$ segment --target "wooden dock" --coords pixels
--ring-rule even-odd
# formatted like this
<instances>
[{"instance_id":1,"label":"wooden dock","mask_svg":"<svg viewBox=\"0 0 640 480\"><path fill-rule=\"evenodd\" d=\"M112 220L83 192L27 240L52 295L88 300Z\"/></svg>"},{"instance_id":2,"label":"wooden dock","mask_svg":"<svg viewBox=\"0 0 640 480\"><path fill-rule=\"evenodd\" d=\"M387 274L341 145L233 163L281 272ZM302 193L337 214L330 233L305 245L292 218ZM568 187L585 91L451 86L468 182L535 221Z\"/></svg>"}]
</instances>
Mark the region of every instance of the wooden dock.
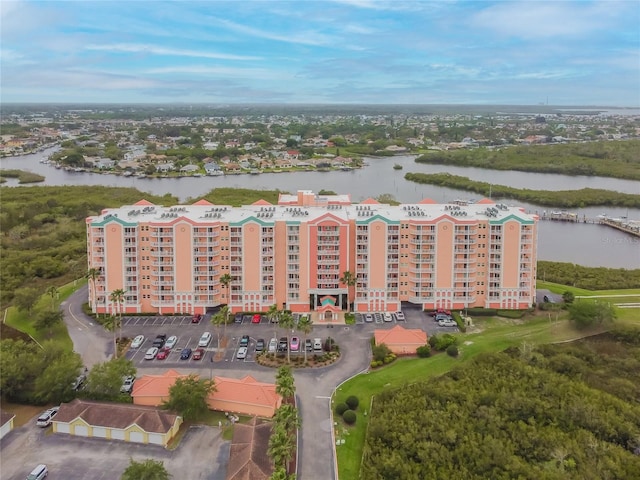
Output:
<instances>
[{"instance_id":1,"label":"wooden dock","mask_svg":"<svg viewBox=\"0 0 640 480\"><path fill-rule=\"evenodd\" d=\"M577 223L596 224L605 225L635 236L640 238L640 221L636 221L624 219L615 219L604 217L591 218L584 215L581 217L575 213L567 212L544 212L539 217L540 220L556 221L564 222Z\"/></svg>"}]
</instances>

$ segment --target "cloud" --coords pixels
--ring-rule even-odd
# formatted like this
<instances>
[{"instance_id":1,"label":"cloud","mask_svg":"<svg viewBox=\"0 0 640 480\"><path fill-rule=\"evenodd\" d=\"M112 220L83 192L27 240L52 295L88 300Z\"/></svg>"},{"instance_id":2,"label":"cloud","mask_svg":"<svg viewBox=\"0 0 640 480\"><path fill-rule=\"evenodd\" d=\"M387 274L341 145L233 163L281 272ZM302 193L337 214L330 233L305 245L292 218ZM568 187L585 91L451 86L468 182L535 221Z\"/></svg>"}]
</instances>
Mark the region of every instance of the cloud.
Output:
<instances>
[{"instance_id":1,"label":"cloud","mask_svg":"<svg viewBox=\"0 0 640 480\"><path fill-rule=\"evenodd\" d=\"M206 52L188 49L180 49L144 44L115 43L117 44L90 44L84 47L86 50L99 51L104 51L116 53L144 53L156 55L173 56L192 57L227 60L244 60L249 61L262 59L261 57L240 55L211 52Z\"/></svg>"},{"instance_id":2,"label":"cloud","mask_svg":"<svg viewBox=\"0 0 640 480\"><path fill-rule=\"evenodd\" d=\"M261 68L242 68L215 66L191 65L173 66L153 68L146 70L141 73L153 75L174 74L200 75L229 77L268 80L266 79L277 80L293 79L293 76L280 69L276 70L272 70Z\"/></svg>"}]
</instances>

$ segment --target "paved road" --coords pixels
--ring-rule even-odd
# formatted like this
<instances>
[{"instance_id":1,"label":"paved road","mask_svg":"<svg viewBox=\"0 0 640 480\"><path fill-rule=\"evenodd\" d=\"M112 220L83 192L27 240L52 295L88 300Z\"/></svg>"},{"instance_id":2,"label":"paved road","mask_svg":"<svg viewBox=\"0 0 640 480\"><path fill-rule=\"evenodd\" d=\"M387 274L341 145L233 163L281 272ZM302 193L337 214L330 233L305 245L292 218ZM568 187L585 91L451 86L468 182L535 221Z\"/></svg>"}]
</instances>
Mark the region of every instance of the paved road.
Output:
<instances>
[{"instance_id":1,"label":"paved road","mask_svg":"<svg viewBox=\"0 0 640 480\"><path fill-rule=\"evenodd\" d=\"M230 342L221 361L211 362L214 347L217 342L217 332L206 317L200 324L191 324L189 317L136 317L123 319L123 334L131 338L138 334L144 334L146 338L142 348L128 352L127 356L133 360L140 374L152 374L163 373L169 368L175 368L184 373L196 373L209 377L228 374L237 378L248 375L265 382L275 382L275 370L255 364L253 357L256 338L270 339L274 333L274 326L264 322L257 325L250 322L228 325L226 332ZM312 369L299 369L294 372L302 424L299 446L298 480L333 480L336 476L334 461L330 398L336 386L346 379L366 369L370 360L369 341L375 328L391 328L395 323L385 323L377 315L375 321L350 326L338 325L334 326L316 325L308 338L331 336L340 345L342 355L339 361L331 366ZM86 365L90 367L111 357L113 352L112 335L83 313L81 307L87 298L87 288L83 287L63 304L66 323L76 351L81 355ZM141 358L157 333L180 336L178 345L166 360L145 361ZM178 351L185 346L194 347L203 331L212 331L213 340L203 361L180 361ZM449 328L441 328L418 310L406 310L406 328L423 328L432 334L438 331L453 331ZM240 336L248 333L251 337L250 354L246 360L236 360L235 354ZM278 330L276 334L280 336L282 331Z\"/></svg>"}]
</instances>

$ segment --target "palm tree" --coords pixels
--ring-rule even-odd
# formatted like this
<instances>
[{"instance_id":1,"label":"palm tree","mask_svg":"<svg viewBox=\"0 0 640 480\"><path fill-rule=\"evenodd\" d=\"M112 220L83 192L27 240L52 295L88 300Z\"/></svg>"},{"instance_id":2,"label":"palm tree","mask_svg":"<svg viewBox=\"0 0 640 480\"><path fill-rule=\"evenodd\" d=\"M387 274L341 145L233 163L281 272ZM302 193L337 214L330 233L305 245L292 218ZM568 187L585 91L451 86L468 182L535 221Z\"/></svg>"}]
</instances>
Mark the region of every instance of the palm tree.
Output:
<instances>
[{"instance_id":1,"label":"palm tree","mask_svg":"<svg viewBox=\"0 0 640 480\"><path fill-rule=\"evenodd\" d=\"M114 357L114 358L118 358L117 342L116 337L116 332L118 328L121 324L121 320L117 316L113 314L107 317L106 317L103 325L106 330L113 332Z\"/></svg>"},{"instance_id":2,"label":"palm tree","mask_svg":"<svg viewBox=\"0 0 640 480\"><path fill-rule=\"evenodd\" d=\"M295 474L290 475L288 474L286 469L285 468L280 466L281 467L277 467L269 478L269 480L295 480Z\"/></svg>"},{"instance_id":3,"label":"palm tree","mask_svg":"<svg viewBox=\"0 0 640 480\"><path fill-rule=\"evenodd\" d=\"M349 271L344 271L339 281L344 284L348 287L347 302L347 312L350 312L350 307L352 295L351 296L352 287L356 286L357 281L357 277L353 273Z\"/></svg>"},{"instance_id":4,"label":"palm tree","mask_svg":"<svg viewBox=\"0 0 640 480\"><path fill-rule=\"evenodd\" d=\"M267 317L269 318L270 322L275 324L274 329L274 338L277 338L277 326L279 322L277 321L279 316L279 312L278 308L276 304L272 304L269 308L267 312Z\"/></svg>"},{"instance_id":5,"label":"palm tree","mask_svg":"<svg viewBox=\"0 0 640 480\"><path fill-rule=\"evenodd\" d=\"M225 273L219 278L220 282L226 289L226 310L224 310L225 314L224 329L223 334L223 338L226 338L226 326L228 322L228 317L230 313L230 285L232 281L232 277L229 273Z\"/></svg>"},{"instance_id":6,"label":"palm tree","mask_svg":"<svg viewBox=\"0 0 640 480\"><path fill-rule=\"evenodd\" d=\"M285 430L292 433L301 426L301 420L298 414L297 408L292 404L283 404L276 410L273 419L275 424L284 427Z\"/></svg>"},{"instance_id":7,"label":"palm tree","mask_svg":"<svg viewBox=\"0 0 640 480\"><path fill-rule=\"evenodd\" d=\"M292 372L291 367L287 366L283 366L278 369L276 376L276 393L278 394L285 400L291 399L295 394L295 387L294 378Z\"/></svg>"},{"instance_id":8,"label":"palm tree","mask_svg":"<svg viewBox=\"0 0 640 480\"><path fill-rule=\"evenodd\" d=\"M226 312L222 309L221 309L211 317L211 324L217 327L218 340L217 343L218 352L220 348L220 326L226 323Z\"/></svg>"},{"instance_id":9,"label":"palm tree","mask_svg":"<svg viewBox=\"0 0 640 480\"><path fill-rule=\"evenodd\" d=\"M95 285L96 281L101 275L101 268L90 268L87 273L86 277L91 284L91 288L89 291L91 303L92 310L95 314L96 310L96 302L97 294Z\"/></svg>"},{"instance_id":10,"label":"palm tree","mask_svg":"<svg viewBox=\"0 0 640 480\"><path fill-rule=\"evenodd\" d=\"M57 297L59 293L59 291L57 287L52 285L53 286L49 286L46 290L46 292L51 298L51 311L55 311L55 300Z\"/></svg>"},{"instance_id":11,"label":"palm tree","mask_svg":"<svg viewBox=\"0 0 640 480\"><path fill-rule=\"evenodd\" d=\"M279 324L278 322L279 327L285 330L294 329L294 321L293 317L291 313L286 311L282 311L279 316ZM287 345L287 362L290 363L290 345ZM288 339L288 334L287 337Z\"/></svg>"},{"instance_id":12,"label":"palm tree","mask_svg":"<svg viewBox=\"0 0 640 480\"><path fill-rule=\"evenodd\" d=\"M274 430L269 439L267 452L276 467L282 467L286 472L288 463L292 460L294 451L295 450L294 437L286 430L276 424Z\"/></svg>"},{"instance_id":13,"label":"palm tree","mask_svg":"<svg viewBox=\"0 0 640 480\"><path fill-rule=\"evenodd\" d=\"M122 333L122 311L123 305L125 298L125 291L122 289L117 289L112 291L110 295L110 301L114 303L118 306L119 318L118 322L120 331L119 334L119 339L121 339Z\"/></svg>"},{"instance_id":14,"label":"palm tree","mask_svg":"<svg viewBox=\"0 0 640 480\"><path fill-rule=\"evenodd\" d=\"M309 315L305 315L301 317L297 324L296 329L302 332L304 336L305 344L306 340L308 334L313 330L313 323ZM307 361L307 350L305 345L304 351L305 365Z\"/></svg>"}]
</instances>

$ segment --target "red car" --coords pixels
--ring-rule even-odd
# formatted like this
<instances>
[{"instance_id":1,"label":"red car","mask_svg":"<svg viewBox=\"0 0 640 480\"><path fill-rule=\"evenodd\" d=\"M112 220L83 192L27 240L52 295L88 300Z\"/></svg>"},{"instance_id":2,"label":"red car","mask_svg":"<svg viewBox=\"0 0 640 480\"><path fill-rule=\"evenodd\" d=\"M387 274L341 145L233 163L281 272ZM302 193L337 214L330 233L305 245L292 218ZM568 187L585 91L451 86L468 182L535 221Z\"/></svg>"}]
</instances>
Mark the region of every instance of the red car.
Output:
<instances>
[{"instance_id":1,"label":"red car","mask_svg":"<svg viewBox=\"0 0 640 480\"><path fill-rule=\"evenodd\" d=\"M202 314L195 314L192 318L192 323L199 323L202 319Z\"/></svg>"},{"instance_id":2,"label":"red car","mask_svg":"<svg viewBox=\"0 0 640 480\"><path fill-rule=\"evenodd\" d=\"M439 308L429 313L432 316L436 316L441 314L444 315L451 315L451 312L448 310L441 308Z\"/></svg>"},{"instance_id":3,"label":"red car","mask_svg":"<svg viewBox=\"0 0 640 480\"><path fill-rule=\"evenodd\" d=\"M201 360L203 357L205 352L204 349L200 348L197 349L193 351L192 358L194 360Z\"/></svg>"},{"instance_id":4,"label":"red car","mask_svg":"<svg viewBox=\"0 0 640 480\"><path fill-rule=\"evenodd\" d=\"M252 318L252 323L260 323L261 319L261 315L259 314L254 314Z\"/></svg>"},{"instance_id":5,"label":"red car","mask_svg":"<svg viewBox=\"0 0 640 480\"><path fill-rule=\"evenodd\" d=\"M156 356L156 359L161 360L162 360L166 359L171 349L166 347L163 347L163 348L159 350Z\"/></svg>"}]
</instances>

